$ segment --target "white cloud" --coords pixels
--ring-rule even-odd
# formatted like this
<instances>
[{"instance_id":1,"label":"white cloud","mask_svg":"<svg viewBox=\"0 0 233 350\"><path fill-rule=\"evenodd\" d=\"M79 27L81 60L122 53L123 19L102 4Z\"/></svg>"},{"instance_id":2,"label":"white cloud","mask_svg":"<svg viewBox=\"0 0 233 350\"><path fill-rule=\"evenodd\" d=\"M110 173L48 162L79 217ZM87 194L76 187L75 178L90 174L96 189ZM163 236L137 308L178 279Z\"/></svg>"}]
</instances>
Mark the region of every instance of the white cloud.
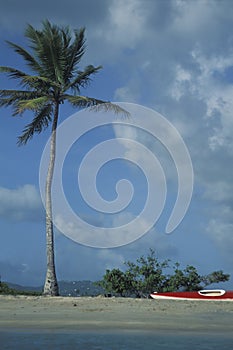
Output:
<instances>
[{"instance_id":1,"label":"white cloud","mask_svg":"<svg viewBox=\"0 0 233 350\"><path fill-rule=\"evenodd\" d=\"M96 226L95 223L87 224L77 215L72 215L71 213L67 213L67 215L56 215L54 222L58 230L77 243L79 243L89 247L105 248L120 247L135 241L146 233L151 223L144 218L143 217L137 220L137 227L134 222L137 218L133 214L124 212L114 216L113 217L107 228L104 218L102 222L104 224ZM100 228L106 228L103 230Z\"/></svg>"},{"instance_id":2,"label":"white cloud","mask_svg":"<svg viewBox=\"0 0 233 350\"><path fill-rule=\"evenodd\" d=\"M178 101L182 98L187 98L187 96L193 96L196 100L197 105L201 103L205 104L205 113L201 116L202 118L201 122L207 126L208 130L208 136L207 134L209 148L213 151L219 148L224 147L233 155L233 142L231 137L233 125L232 111L233 109L233 86L226 79L226 74L225 72L233 66L233 56L231 51L223 57L221 53L206 57L199 49L192 50L193 65L188 69L183 68L181 65L177 65L175 69L175 77L170 89L171 97Z\"/></svg>"},{"instance_id":3,"label":"white cloud","mask_svg":"<svg viewBox=\"0 0 233 350\"><path fill-rule=\"evenodd\" d=\"M38 192L34 186L28 184L23 186L16 189L0 188L0 217L7 220L22 221L38 221L42 219L43 210L42 209L42 203Z\"/></svg>"},{"instance_id":4,"label":"white cloud","mask_svg":"<svg viewBox=\"0 0 233 350\"><path fill-rule=\"evenodd\" d=\"M208 235L212 239L224 258L232 265L233 261L232 251L233 243L233 233L232 235L233 230L232 215L233 213L231 208L222 205L222 206L218 208L218 213L216 213L216 217L210 220L206 230Z\"/></svg>"},{"instance_id":5,"label":"white cloud","mask_svg":"<svg viewBox=\"0 0 233 350\"><path fill-rule=\"evenodd\" d=\"M216 10L216 7L213 0L211 5L208 0L187 1L181 0L174 1L176 12L176 16L173 25L175 30L185 32L185 35L189 36L202 31L203 27L205 27L206 23L210 23Z\"/></svg>"},{"instance_id":6,"label":"white cloud","mask_svg":"<svg viewBox=\"0 0 233 350\"><path fill-rule=\"evenodd\" d=\"M224 180L217 180L212 183L206 184L206 187L204 195L205 197L214 201L219 202L230 200L233 200L232 185L231 183L223 179Z\"/></svg>"},{"instance_id":7,"label":"white cloud","mask_svg":"<svg viewBox=\"0 0 233 350\"><path fill-rule=\"evenodd\" d=\"M172 87L170 92L172 97L176 100L179 101L182 96L185 95L188 84L190 82L191 78L191 73L187 70L183 69L180 65L177 65L175 75L175 79Z\"/></svg>"},{"instance_id":8,"label":"white cloud","mask_svg":"<svg viewBox=\"0 0 233 350\"><path fill-rule=\"evenodd\" d=\"M120 125L114 126L114 130L116 137L122 138L122 141L119 141L125 149L125 157L141 167L141 169L145 171L148 170L149 172L144 174L149 178L149 175L153 173L154 170L152 166L156 159L161 166L165 174L167 182L173 180L176 184L177 176L177 171L169 153L164 146L169 146L163 144L153 136L145 132L138 128L132 126ZM174 142L171 148L175 149L178 145L176 144L177 140L172 136L174 135L169 135L169 130L167 130L167 138L171 137L170 138L170 143ZM151 122L150 129L152 133L155 129L155 124L152 117ZM140 145L143 147L138 146L129 140L136 141ZM152 153L153 154L155 158L152 157ZM149 152L145 152L146 149ZM158 179L154 180L157 181Z\"/></svg>"},{"instance_id":9,"label":"white cloud","mask_svg":"<svg viewBox=\"0 0 233 350\"><path fill-rule=\"evenodd\" d=\"M133 84L129 84L128 86L125 86L117 88L114 94L114 100L116 101L125 102L129 102L134 103L132 102L137 102L138 96L139 96L139 92L137 86L133 86Z\"/></svg>"},{"instance_id":10,"label":"white cloud","mask_svg":"<svg viewBox=\"0 0 233 350\"><path fill-rule=\"evenodd\" d=\"M113 0L109 7L110 18L109 19L110 27L107 32L105 29L102 33L106 38L109 43L116 45L121 45L121 47L133 48L137 43L139 39L142 39L144 33L143 28L145 24L146 18L146 13L145 7L142 6L142 2L139 0L130 0L126 1L122 0Z\"/></svg>"},{"instance_id":11,"label":"white cloud","mask_svg":"<svg viewBox=\"0 0 233 350\"><path fill-rule=\"evenodd\" d=\"M101 261L101 266L103 266L105 270L107 269L120 268L124 265L125 259L122 253L122 252L117 251L115 250L105 249L103 250L99 250L97 253L97 258L100 263Z\"/></svg>"}]
</instances>

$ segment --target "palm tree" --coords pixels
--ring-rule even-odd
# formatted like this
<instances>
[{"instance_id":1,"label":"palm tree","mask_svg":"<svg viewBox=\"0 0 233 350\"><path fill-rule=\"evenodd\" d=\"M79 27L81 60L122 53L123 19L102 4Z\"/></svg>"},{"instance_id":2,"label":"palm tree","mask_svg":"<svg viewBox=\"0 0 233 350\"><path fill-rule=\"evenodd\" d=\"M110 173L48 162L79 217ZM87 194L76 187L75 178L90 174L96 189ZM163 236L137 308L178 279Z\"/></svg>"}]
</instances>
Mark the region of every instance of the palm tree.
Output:
<instances>
[{"instance_id":1,"label":"palm tree","mask_svg":"<svg viewBox=\"0 0 233 350\"><path fill-rule=\"evenodd\" d=\"M32 25L28 25L25 32L25 36L29 42L28 50L14 43L7 41L11 48L22 57L33 74L29 74L23 71L10 67L0 67L0 72L5 73L11 78L17 79L23 89L17 90L0 90L0 106L13 106L13 115L21 115L26 111L31 111L33 114L33 121L27 125L18 139L18 145L24 145L33 137L35 133L40 133L52 123L50 150L50 158L45 187L46 203L46 238L47 260L47 270L44 288L44 294L54 296L59 295L58 285L55 271L54 248L54 240L52 210L51 190L56 152L56 133L58 122L60 105L67 101L73 106L78 108L95 107L99 106L105 110L112 110L117 113L127 113L118 106L101 100L80 95L80 88L85 88L90 81L92 75L96 73L102 68L101 66L95 67L92 65L85 66L84 70L80 70L79 63L85 52L85 28L71 31L69 27L59 27L46 20L42 22L42 30L35 29Z\"/></svg>"}]
</instances>

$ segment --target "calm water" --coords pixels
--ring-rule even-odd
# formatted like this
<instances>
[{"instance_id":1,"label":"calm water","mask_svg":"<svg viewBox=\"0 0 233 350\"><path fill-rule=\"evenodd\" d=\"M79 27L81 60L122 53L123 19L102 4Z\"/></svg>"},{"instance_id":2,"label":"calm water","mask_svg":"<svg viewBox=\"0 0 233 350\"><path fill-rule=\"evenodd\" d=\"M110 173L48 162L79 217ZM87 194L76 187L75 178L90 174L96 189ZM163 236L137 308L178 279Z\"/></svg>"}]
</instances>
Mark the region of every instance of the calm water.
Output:
<instances>
[{"instance_id":1,"label":"calm water","mask_svg":"<svg viewBox=\"0 0 233 350\"><path fill-rule=\"evenodd\" d=\"M80 332L60 333L46 332L40 333L40 331L36 332L0 332L0 350L40 350L44 349L55 350L109 350L155 350L216 350L227 350L232 349L233 339L233 335L199 334L189 334L185 333L173 334L165 332L155 332L157 333L145 332L141 333L135 332L114 333Z\"/></svg>"}]
</instances>

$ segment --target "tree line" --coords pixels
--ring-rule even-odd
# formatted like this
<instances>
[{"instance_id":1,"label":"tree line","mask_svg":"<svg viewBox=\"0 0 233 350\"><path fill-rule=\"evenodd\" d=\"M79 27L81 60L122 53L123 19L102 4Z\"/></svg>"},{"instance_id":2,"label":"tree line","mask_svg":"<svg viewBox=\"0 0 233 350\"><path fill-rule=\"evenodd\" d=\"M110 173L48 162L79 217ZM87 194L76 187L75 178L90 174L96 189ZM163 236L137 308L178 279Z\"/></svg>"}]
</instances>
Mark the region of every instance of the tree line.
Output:
<instances>
[{"instance_id":1,"label":"tree line","mask_svg":"<svg viewBox=\"0 0 233 350\"><path fill-rule=\"evenodd\" d=\"M124 263L126 267L125 271L120 270L119 268L107 269L102 280L96 283L103 288L107 294L125 297L135 296L136 297L147 297L154 291L160 292L177 291L181 290L188 291L194 291L202 289L209 285L214 283L225 282L229 280L230 275L225 273L221 270L212 272L206 275L201 275L193 265L187 265L183 270L178 262L171 264L171 260L167 259L161 262L155 255L155 251L151 249L146 257L142 256L137 259L136 262L127 261Z\"/></svg>"}]
</instances>

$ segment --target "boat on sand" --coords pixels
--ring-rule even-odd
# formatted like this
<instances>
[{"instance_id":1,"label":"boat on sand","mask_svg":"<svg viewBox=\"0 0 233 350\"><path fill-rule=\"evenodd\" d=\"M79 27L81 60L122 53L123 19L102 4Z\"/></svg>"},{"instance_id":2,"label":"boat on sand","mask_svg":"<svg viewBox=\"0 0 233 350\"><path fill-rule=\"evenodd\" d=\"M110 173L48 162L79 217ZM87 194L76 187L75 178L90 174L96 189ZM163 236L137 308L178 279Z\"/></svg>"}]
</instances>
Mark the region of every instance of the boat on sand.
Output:
<instances>
[{"instance_id":1,"label":"boat on sand","mask_svg":"<svg viewBox=\"0 0 233 350\"><path fill-rule=\"evenodd\" d=\"M180 300L233 300L233 291L226 291L222 289L213 289L209 290L192 291L165 292L154 292L149 295L154 299L159 299Z\"/></svg>"}]
</instances>

